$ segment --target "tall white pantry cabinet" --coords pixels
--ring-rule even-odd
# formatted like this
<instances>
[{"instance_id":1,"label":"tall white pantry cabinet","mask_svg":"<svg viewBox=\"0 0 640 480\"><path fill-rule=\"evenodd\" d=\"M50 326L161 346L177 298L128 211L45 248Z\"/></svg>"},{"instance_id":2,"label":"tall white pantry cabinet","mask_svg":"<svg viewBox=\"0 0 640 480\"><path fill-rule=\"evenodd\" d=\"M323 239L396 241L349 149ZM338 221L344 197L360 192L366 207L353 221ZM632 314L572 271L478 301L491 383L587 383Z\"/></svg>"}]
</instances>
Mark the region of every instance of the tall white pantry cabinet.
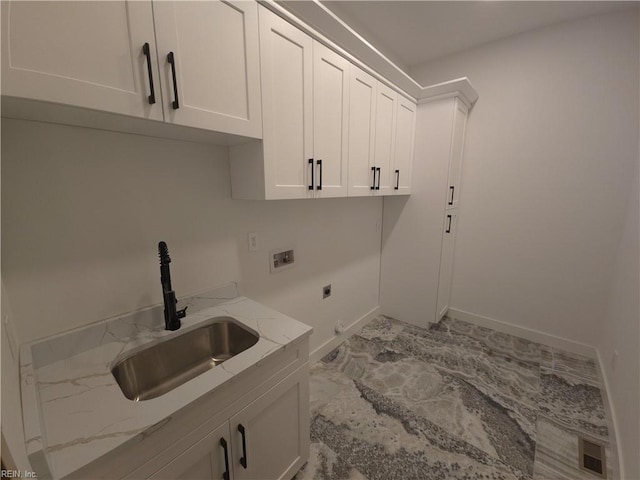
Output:
<instances>
[{"instance_id":1,"label":"tall white pantry cabinet","mask_svg":"<svg viewBox=\"0 0 640 480\"><path fill-rule=\"evenodd\" d=\"M447 195L445 203L445 207L440 268L439 274L437 304L435 321L439 321L448 312L451 292L455 244L457 229L458 211L462 165L468 108L458 99L454 99L452 107L452 119L449 125L451 130L448 165L447 186Z\"/></svg>"},{"instance_id":2,"label":"tall white pantry cabinet","mask_svg":"<svg viewBox=\"0 0 640 480\"><path fill-rule=\"evenodd\" d=\"M415 146L414 179L411 197L385 198L383 217L383 247L381 265L381 306L385 314L423 326L439 321L449 310L454 262L455 242L458 226L461 192L460 186L468 110L468 103L455 95L418 104L417 112Z\"/></svg>"}]
</instances>

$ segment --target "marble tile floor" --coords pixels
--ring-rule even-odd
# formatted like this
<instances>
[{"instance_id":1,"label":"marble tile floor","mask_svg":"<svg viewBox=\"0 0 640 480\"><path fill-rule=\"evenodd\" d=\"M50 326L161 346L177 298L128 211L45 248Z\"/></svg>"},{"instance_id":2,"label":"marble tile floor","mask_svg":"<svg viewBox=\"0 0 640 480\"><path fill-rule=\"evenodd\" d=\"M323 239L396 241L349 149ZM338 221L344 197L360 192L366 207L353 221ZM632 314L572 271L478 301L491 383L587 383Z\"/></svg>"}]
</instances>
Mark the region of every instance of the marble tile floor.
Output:
<instances>
[{"instance_id":1,"label":"marble tile floor","mask_svg":"<svg viewBox=\"0 0 640 480\"><path fill-rule=\"evenodd\" d=\"M564 480L601 478L578 468L578 434L605 446L610 458L609 435L595 362L591 359L454 319L447 318L425 330L381 315L316 364L311 371L311 452L309 460L294 480L365 479L371 480L482 479L505 479ZM609 461L608 478L612 478Z\"/></svg>"}]
</instances>

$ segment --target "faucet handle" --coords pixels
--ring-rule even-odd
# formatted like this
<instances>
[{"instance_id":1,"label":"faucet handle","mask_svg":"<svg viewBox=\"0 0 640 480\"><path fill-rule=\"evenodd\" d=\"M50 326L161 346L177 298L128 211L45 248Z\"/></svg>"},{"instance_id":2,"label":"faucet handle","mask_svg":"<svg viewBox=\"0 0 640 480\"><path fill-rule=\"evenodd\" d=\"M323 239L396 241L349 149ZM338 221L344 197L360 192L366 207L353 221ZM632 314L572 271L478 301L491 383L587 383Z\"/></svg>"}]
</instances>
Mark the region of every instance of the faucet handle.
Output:
<instances>
[{"instance_id":1,"label":"faucet handle","mask_svg":"<svg viewBox=\"0 0 640 480\"><path fill-rule=\"evenodd\" d=\"M180 318L184 318L186 315L186 311L188 307L187 305L186 307L182 309L177 311L177 317Z\"/></svg>"}]
</instances>

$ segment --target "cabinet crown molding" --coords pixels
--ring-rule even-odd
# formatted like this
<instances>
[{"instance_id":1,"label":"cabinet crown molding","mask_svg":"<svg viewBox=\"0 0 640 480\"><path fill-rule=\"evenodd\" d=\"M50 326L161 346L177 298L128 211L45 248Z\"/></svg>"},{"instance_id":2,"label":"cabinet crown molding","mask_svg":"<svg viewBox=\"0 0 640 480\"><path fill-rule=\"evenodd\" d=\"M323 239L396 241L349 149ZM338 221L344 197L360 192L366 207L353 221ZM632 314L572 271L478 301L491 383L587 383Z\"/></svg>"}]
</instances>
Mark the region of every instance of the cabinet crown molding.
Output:
<instances>
[{"instance_id":1,"label":"cabinet crown molding","mask_svg":"<svg viewBox=\"0 0 640 480\"><path fill-rule=\"evenodd\" d=\"M313 37L331 47L367 72L396 90L400 94L412 97L420 103L453 96L458 96L470 109L478 98L478 94L466 77L428 86L422 86L417 82L404 70L387 57L374 46L318 0L303 1L281 0L257 0L263 5L294 24Z\"/></svg>"},{"instance_id":2,"label":"cabinet crown molding","mask_svg":"<svg viewBox=\"0 0 640 480\"><path fill-rule=\"evenodd\" d=\"M418 105L445 98L456 97L460 99L470 110L473 106L479 97L477 92L467 77L460 78L428 86L423 88L418 96Z\"/></svg>"}]
</instances>

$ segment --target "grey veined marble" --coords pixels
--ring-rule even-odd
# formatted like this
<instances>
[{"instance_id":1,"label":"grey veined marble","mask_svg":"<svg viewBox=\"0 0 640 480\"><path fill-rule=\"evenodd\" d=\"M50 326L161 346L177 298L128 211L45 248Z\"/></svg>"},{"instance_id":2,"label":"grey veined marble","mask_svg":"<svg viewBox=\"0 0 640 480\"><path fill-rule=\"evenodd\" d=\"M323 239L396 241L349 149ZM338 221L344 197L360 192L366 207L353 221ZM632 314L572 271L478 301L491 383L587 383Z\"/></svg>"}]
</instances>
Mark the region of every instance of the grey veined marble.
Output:
<instances>
[{"instance_id":1,"label":"grey veined marble","mask_svg":"<svg viewBox=\"0 0 640 480\"><path fill-rule=\"evenodd\" d=\"M599 384L593 360L468 323L447 318L425 330L381 315L314 366L311 375L311 458L295 479L352 479L386 480L393 479L508 479L597 478L577 468L577 435L584 435L608 446L608 431Z\"/></svg>"}]
</instances>

